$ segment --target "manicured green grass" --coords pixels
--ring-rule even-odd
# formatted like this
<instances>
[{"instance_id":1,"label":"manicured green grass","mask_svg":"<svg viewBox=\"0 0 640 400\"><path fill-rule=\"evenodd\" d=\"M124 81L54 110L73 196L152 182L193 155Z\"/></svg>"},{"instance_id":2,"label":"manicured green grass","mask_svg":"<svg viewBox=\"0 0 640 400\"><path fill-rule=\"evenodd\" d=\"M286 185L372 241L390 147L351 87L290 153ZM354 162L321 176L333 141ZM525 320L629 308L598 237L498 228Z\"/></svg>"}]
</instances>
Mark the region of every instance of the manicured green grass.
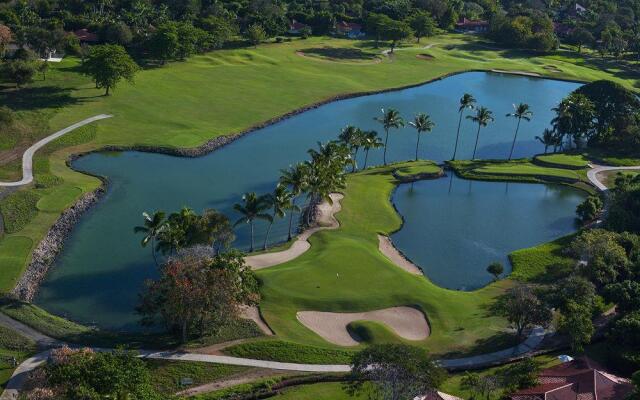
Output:
<instances>
[{"instance_id":1,"label":"manicured green grass","mask_svg":"<svg viewBox=\"0 0 640 400\"><path fill-rule=\"evenodd\" d=\"M14 359L19 363L37 351L36 343L29 339L10 329L0 326L0 389L4 388L5 384L11 376L14 370L14 366L12 360Z\"/></svg>"},{"instance_id":2,"label":"manicured green grass","mask_svg":"<svg viewBox=\"0 0 640 400\"><path fill-rule=\"evenodd\" d=\"M147 360L146 362L151 374L152 380L152 384L159 393L166 395L172 395L180 391L189 388L180 385L180 380L187 377L193 381L192 387L201 385L249 370L245 367L198 362L173 361L161 360Z\"/></svg>"},{"instance_id":3,"label":"manicured green grass","mask_svg":"<svg viewBox=\"0 0 640 400\"><path fill-rule=\"evenodd\" d=\"M627 171L621 170L623 171L607 171L599 173L599 177L603 177L602 180L606 187L611 188L615 188L615 181L619 174L634 177L640 173L636 171Z\"/></svg>"},{"instance_id":4,"label":"manicured green grass","mask_svg":"<svg viewBox=\"0 0 640 400\"><path fill-rule=\"evenodd\" d=\"M442 172L442 168L432 161L420 160L397 169L394 172L395 177L403 181L409 181L419 179L424 179L430 177L438 177Z\"/></svg>"},{"instance_id":5,"label":"manicured green grass","mask_svg":"<svg viewBox=\"0 0 640 400\"><path fill-rule=\"evenodd\" d=\"M555 154L551 154L539 155L534 158L534 161L538 161L542 163L546 166L556 167L561 168L580 169L587 168L590 161L585 157L581 154L574 154L559 153Z\"/></svg>"},{"instance_id":6,"label":"manicured green grass","mask_svg":"<svg viewBox=\"0 0 640 400\"><path fill-rule=\"evenodd\" d=\"M225 353L235 356L267 360L315 364L327 364L334 363L349 364L354 354L354 350L335 349L331 349L278 340L262 340L235 345L225 349Z\"/></svg>"},{"instance_id":7,"label":"manicured green grass","mask_svg":"<svg viewBox=\"0 0 640 400\"><path fill-rule=\"evenodd\" d=\"M354 321L347 325L347 329L353 336L358 338L358 341L364 344L398 343L407 342L390 330L386 325L371 321Z\"/></svg>"},{"instance_id":8,"label":"manicured green grass","mask_svg":"<svg viewBox=\"0 0 640 400\"><path fill-rule=\"evenodd\" d=\"M283 390L281 394L273 397L270 399L285 400L364 400L369 398L366 393L359 393L354 396L351 395L344 383L336 382L332 382L330 383L320 383L307 385L303 385Z\"/></svg>"},{"instance_id":9,"label":"manicured green grass","mask_svg":"<svg viewBox=\"0 0 640 400\"><path fill-rule=\"evenodd\" d=\"M8 292L14 287L26 264L26 260L33 243L31 239L27 237L13 235L6 238L0 241L0 293Z\"/></svg>"},{"instance_id":10,"label":"manicured green grass","mask_svg":"<svg viewBox=\"0 0 640 400\"><path fill-rule=\"evenodd\" d=\"M337 230L320 232L311 237L311 249L295 260L278 266L258 271L262 295L261 310L267 321L281 339L291 342L334 349L340 347L329 344L297 321L295 312L303 310L344 312L366 311L404 305L418 307L427 314L433 334L426 340L412 343L427 348L440 355L455 351L463 352L471 349L502 330L506 325L504 320L488 315L487 309L495 297L512 284L507 279L473 292L452 291L436 286L424 277L410 274L394 265L378 251L377 233L389 234L399 228L401 220L389 200L391 192L398 182L392 175L393 170L410 166L410 164L398 164L359 172L348 177L342 211L336 215L341 225ZM250 356L264 354L261 348L270 342L256 342L252 350L243 355Z\"/></svg>"},{"instance_id":11,"label":"manicured green grass","mask_svg":"<svg viewBox=\"0 0 640 400\"><path fill-rule=\"evenodd\" d=\"M86 138L62 144L71 147L49 146L49 171L36 171L36 181L58 190L41 189L43 209L20 231L20 236L29 238L35 247L68 202L69 197L59 200L57 196L69 196L76 187L84 193L95 189L101 183L98 179L73 172L64 164L69 154L90 150L109 144L127 146L137 144L182 147L196 146L212 138L244 130L256 124L298 108L342 94L384 89L419 83L451 73L469 70L487 70L494 69L535 72L549 77L589 81L608 77L628 87L637 85L637 79L614 69L605 72L595 61L564 51L547 55L529 52L499 49L471 35L444 35L429 39L431 60L427 62L416 57L423 49L417 47L399 50L393 58L374 64L312 59L298 56L295 51L313 48L345 48L349 54L356 48L370 53L381 51L372 49L370 42L320 38L250 48L222 50L194 57L187 61L141 72L137 77L135 85L122 84L107 98L78 69L79 60L69 57L52 67L46 81L38 81L24 91L4 90L0 92L1 102L24 113L24 120L42 121L43 128L34 129L34 139L88 117L101 113L112 113L114 118L97 123L77 134ZM0 258L13 257L28 262L31 249L2 246L0 250ZM19 163L12 163L9 174L19 174ZM0 177L8 172L0 167ZM19 274L24 267L11 270ZM7 281L15 281L18 276L11 276Z\"/></svg>"}]
</instances>

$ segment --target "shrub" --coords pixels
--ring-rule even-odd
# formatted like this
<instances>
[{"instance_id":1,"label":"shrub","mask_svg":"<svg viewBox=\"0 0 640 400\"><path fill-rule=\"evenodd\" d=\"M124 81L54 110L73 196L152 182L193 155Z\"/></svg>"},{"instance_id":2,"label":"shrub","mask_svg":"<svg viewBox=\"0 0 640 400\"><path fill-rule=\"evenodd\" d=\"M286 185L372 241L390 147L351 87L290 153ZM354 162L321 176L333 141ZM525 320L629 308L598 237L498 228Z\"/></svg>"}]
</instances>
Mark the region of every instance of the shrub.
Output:
<instances>
[{"instance_id":1,"label":"shrub","mask_svg":"<svg viewBox=\"0 0 640 400\"><path fill-rule=\"evenodd\" d=\"M2 214L4 225L4 229L6 233L14 233L21 230L36 216L37 212L36 206L40 196L33 191L26 190L16 192L8 196L0 202L0 213Z\"/></svg>"}]
</instances>

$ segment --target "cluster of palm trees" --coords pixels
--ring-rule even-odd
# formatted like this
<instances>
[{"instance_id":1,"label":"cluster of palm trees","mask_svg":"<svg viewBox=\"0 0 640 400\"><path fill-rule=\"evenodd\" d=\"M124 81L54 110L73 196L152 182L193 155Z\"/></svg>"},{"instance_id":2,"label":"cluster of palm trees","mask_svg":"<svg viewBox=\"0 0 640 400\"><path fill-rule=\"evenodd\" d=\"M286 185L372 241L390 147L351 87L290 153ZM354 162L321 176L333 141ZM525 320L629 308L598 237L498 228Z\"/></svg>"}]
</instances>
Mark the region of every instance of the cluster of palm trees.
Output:
<instances>
[{"instance_id":1,"label":"cluster of palm trees","mask_svg":"<svg viewBox=\"0 0 640 400\"><path fill-rule=\"evenodd\" d=\"M263 251L267 249L269 235L273 224L277 218L286 218L286 212L290 213L289 219L288 240L292 239L293 219L294 213L303 210L297 203L298 199L304 195L307 199L307 205L304 209L303 217L305 226L311 224L317 205L324 200L332 202L330 194L345 187L345 169L354 162L351 155L352 149L342 142L332 141L325 144L318 143L318 148L307 150L311 160L299 163L284 170L275 189L272 193L261 195L251 192L244 194L242 203L234 204L234 209L242 215L236 222L234 226L245 224L250 226L250 252L254 252L254 225L256 220L263 220L269 223L263 246ZM367 151L374 146L365 141L361 141L355 151L361 146ZM352 134L366 137L371 135L354 129Z\"/></svg>"},{"instance_id":2,"label":"cluster of palm trees","mask_svg":"<svg viewBox=\"0 0 640 400\"><path fill-rule=\"evenodd\" d=\"M140 244L145 247L150 244L154 262L158 265L157 251L166 256L174 254L180 249L198 245L207 245L211 247L212 253L216 254L229 247L235 238L235 235L229 221L225 215L213 209L206 209L202 215L195 214L194 210L184 206L182 209L167 216L164 211L157 211L151 214L143 212L143 225L134 227L134 232L145 234Z\"/></svg>"}]
</instances>

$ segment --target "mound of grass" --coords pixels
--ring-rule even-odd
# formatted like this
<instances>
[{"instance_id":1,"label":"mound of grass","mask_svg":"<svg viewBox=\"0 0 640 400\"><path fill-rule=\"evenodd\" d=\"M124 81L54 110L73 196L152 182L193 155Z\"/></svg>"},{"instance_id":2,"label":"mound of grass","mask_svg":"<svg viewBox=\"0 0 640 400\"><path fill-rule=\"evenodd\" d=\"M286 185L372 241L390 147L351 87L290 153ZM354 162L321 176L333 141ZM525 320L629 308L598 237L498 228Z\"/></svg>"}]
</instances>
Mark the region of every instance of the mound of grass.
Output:
<instances>
[{"instance_id":1,"label":"mound of grass","mask_svg":"<svg viewBox=\"0 0 640 400\"><path fill-rule=\"evenodd\" d=\"M48 195L41 198L37 203L37 208L42 211L49 212L59 212L69 207L82 192L80 188L67 186L65 185L56 188Z\"/></svg>"},{"instance_id":2,"label":"mound of grass","mask_svg":"<svg viewBox=\"0 0 640 400\"><path fill-rule=\"evenodd\" d=\"M314 57L325 60L339 62L355 62L372 61L380 59L379 54L366 51L359 48L339 47L323 46L325 47L318 47L301 49L299 52L306 56Z\"/></svg>"},{"instance_id":3,"label":"mound of grass","mask_svg":"<svg viewBox=\"0 0 640 400\"><path fill-rule=\"evenodd\" d=\"M225 349L224 352L230 355L239 357L288 362L314 364L329 364L333 363L350 364L354 352L352 351L319 347L279 340L261 340L252 342L235 345Z\"/></svg>"},{"instance_id":4,"label":"mound of grass","mask_svg":"<svg viewBox=\"0 0 640 400\"><path fill-rule=\"evenodd\" d=\"M396 169L393 173L396 178L401 181L405 182L439 177L443 173L442 168L432 161L421 160L407 165L406 164Z\"/></svg>"},{"instance_id":5,"label":"mound of grass","mask_svg":"<svg viewBox=\"0 0 640 400\"><path fill-rule=\"evenodd\" d=\"M172 395L181 390L188 388L180 385L181 378L190 378L193 382L193 386L198 386L236 374L249 370L245 367L198 362L172 361L164 360L146 360L147 365L151 373L152 383L156 390L162 394L168 395Z\"/></svg>"},{"instance_id":6,"label":"mound of grass","mask_svg":"<svg viewBox=\"0 0 640 400\"><path fill-rule=\"evenodd\" d=\"M386 325L372 321L353 321L347 325L348 332L358 341L364 344L371 344L394 343L403 342L403 339L398 336L387 327Z\"/></svg>"},{"instance_id":7,"label":"mound of grass","mask_svg":"<svg viewBox=\"0 0 640 400\"><path fill-rule=\"evenodd\" d=\"M4 229L6 233L16 233L23 229L37 214L37 210L36 206L40 197L36 192L28 190L21 190L7 196L7 197L0 201L0 212L2 216L4 224Z\"/></svg>"},{"instance_id":8,"label":"mound of grass","mask_svg":"<svg viewBox=\"0 0 640 400\"><path fill-rule=\"evenodd\" d=\"M575 235L569 235L541 245L512 252L509 256L513 269L511 274L511 278L516 280L528 282L538 282L551 283L556 279L565 275L575 267L575 260L562 254L562 250L567 247Z\"/></svg>"},{"instance_id":9,"label":"mound of grass","mask_svg":"<svg viewBox=\"0 0 640 400\"><path fill-rule=\"evenodd\" d=\"M588 167L589 160L581 154L576 154L558 153L556 154L551 154L539 155L534 158L534 161L544 166L561 168L576 169L583 169Z\"/></svg>"},{"instance_id":10,"label":"mound of grass","mask_svg":"<svg viewBox=\"0 0 640 400\"><path fill-rule=\"evenodd\" d=\"M361 400L370 399L366 393L356 393L352 395L345 383L333 382L328 383L319 383L307 385L303 385L283 390L277 399L282 400Z\"/></svg>"}]
</instances>

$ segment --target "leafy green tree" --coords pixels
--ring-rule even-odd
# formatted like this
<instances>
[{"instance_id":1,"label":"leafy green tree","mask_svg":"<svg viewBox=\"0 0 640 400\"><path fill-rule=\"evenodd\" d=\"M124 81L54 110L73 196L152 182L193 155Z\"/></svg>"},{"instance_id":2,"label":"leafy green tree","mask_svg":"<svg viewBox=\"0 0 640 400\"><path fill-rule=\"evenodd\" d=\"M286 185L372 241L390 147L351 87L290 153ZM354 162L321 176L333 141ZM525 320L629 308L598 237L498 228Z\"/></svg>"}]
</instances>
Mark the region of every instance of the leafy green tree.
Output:
<instances>
[{"instance_id":1,"label":"leafy green tree","mask_svg":"<svg viewBox=\"0 0 640 400\"><path fill-rule=\"evenodd\" d=\"M245 34L246 37L253 46L256 47L262 42L267 39L267 35L264 29L261 25L255 24L250 26L247 30Z\"/></svg>"},{"instance_id":2,"label":"leafy green tree","mask_svg":"<svg viewBox=\"0 0 640 400\"><path fill-rule=\"evenodd\" d=\"M201 28L208 32L211 38L211 48L214 49L221 48L224 44L228 42L235 36L239 34L239 28L237 22L233 18L221 16L215 16L211 15L201 20L200 23Z\"/></svg>"},{"instance_id":3,"label":"leafy green tree","mask_svg":"<svg viewBox=\"0 0 640 400\"><path fill-rule=\"evenodd\" d=\"M386 21L382 27L382 30L380 34L382 39L386 40L391 42L390 48L390 52L393 53L399 42L403 40L407 39L411 37L413 33L410 26L406 22L393 20L389 19L391 20Z\"/></svg>"},{"instance_id":4,"label":"leafy green tree","mask_svg":"<svg viewBox=\"0 0 640 400\"><path fill-rule=\"evenodd\" d=\"M75 400L121 399L140 400L158 400L162 398L152 387L150 373L145 363L133 352L121 350L98 352L87 350L72 350L68 348L53 349L49 362L45 367L45 372L49 385L56 388L56 391L63 393L66 399Z\"/></svg>"},{"instance_id":5,"label":"leafy green tree","mask_svg":"<svg viewBox=\"0 0 640 400\"><path fill-rule=\"evenodd\" d=\"M583 224L594 220L602 212L603 208L603 203L599 196L595 195L591 195L580 204L576 207L576 213L579 219Z\"/></svg>"},{"instance_id":6,"label":"leafy green tree","mask_svg":"<svg viewBox=\"0 0 640 400\"><path fill-rule=\"evenodd\" d=\"M591 308L584 304L580 304L573 300L569 300L562 312L558 324L558 331L568 336L571 347L573 351L578 352L584 351L584 346L590 343L593 335L595 331L592 320L592 312Z\"/></svg>"},{"instance_id":7,"label":"leafy green tree","mask_svg":"<svg viewBox=\"0 0 640 400\"><path fill-rule=\"evenodd\" d=\"M571 137L578 147L582 138L590 139L595 130L594 122L595 116L595 110L594 105L589 98L582 94L574 92L560 102L560 104L552 110L557 114L552 121L555 130L562 135Z\"/></svg>"},{"instance_id":8,"label":"leafy green tree","mask_svg":"<svg viewBox=\"0 0 640 400\"><path fill-rule=\"evenodd\" d=\"M352 373L356 379L369 382L373 389L372 399L389 400L403 400L435 393L436 389L443 383L447 374L431 360L424 350L412 346L401 344L383 344L371 346L357 353L352 359Z\"/></svg>"},{"instance_id":9,"label":"leafy green tree","mask_svg":"<svg viewBox=\"0 0 640 400\"><path fill-rule=\"evenodd\" d=\"M157 267L159 265L157 259L155 243L158 237L167 227L167 222L165 218L165 213L161 211L157 211L150 215L146 212L143 211L144 225L134 227L134 233L142 233L145 235L141 242L141 246L144 247L151 243L151 250L154 261Z\"/></svg>"},{"instance_id":10,"label":"leafy green tree","mask_svg":"<svg viewBox=\"0 0 640 400\"><path fill-rule=\"evenodd\" d=\"M494 122L493 113L485 107L481 107L476 110L476 115L470 115L466 117L468 119L479 125L478 126L476 138L472 159L476 159L475 158L476 153L480 135L480 131L482 127L486 127L489 123Z\"/></svg>"},{"instance_id":11,"label":"leafy green tree","mask_svg":"<svg viewBox=\"0 0 640 400\"><path fill-rule=\"evenodd\" d=\"M604 292L604 296L607 301L616 304L618 313L628 313L636 311L640 311L640 282L631 280L626 280L621 282L607 285Z\"/></svg>"},{"instance_id":12,"label":"leafy green tree","mask_svg":"<svg viewBox=\"0 0 640 400\"><path fill-rule=\"evenodd\" d=\"M229 249L230 245L235 239L233 228L228 218L223 214L214 209L207 209L199 219L197 226L199 231L197 240L192 244L201 244L205 243L211 246L214 254L219 254L223 251Z\"/></svg>"},{"instance_id":13,"label":"leafy green tree","mask_svg":"<svg viewBox=\"0 0 640 400\"><path fill-rule=\"evenodd\" d=\"M385 25L390 19L389 17L383 14L373 13L369 13L365 21L365 28L367 32L371 35L375 37L375 48L379 48L379 43L383 35Z\"/></svg>"},{"instance_id":14,"label":"leafy green tree","mask_svg":"<svg viewBox=\"0 0 640 400\"><path fill-rule=\"evenodd\" d=\"M517 337L521 338L525 329L529 328L535 325L547 326L551 318L551 312L531 288L525 285L520 285L511 289L504 295L499 298L492 307L494 313L499 316L506 318L508 322L512 324L516 330Z\"/></svg>"},{"instance_id":15,"label":"leafy green tree","mask_svg":"<svg viewBox=\"0 0 640 400\"><path fill-rule=\"evenodd\" d=\"M417 41L419 44L422 37L426 37L433 36L435 33L436 26L434 21L429 14L422 12L417 13L411 18L409 23L417 39Z\"/></svg>"},{"instance_id":16,"label":"leafy green tree","mask_svg":"<svg viewBox=\"0 0 640 400\"><path fill-rule=\"evenodd\" d=\"M512 391L530 388L539 384L538 376L541 369L540 363L531 357L528 357L518 362L501 369L499 373L502 377L502 386L507 388L507 391Z\"/></svg>"},{"instance_id":17,"label":"leafy green tree","mask_svg":"<svg viewBox=\"0 0 640 400\"><path fill-rule=\"evenodd\" d=\"M105 95L109 95L111 89L116 87L119 82L123 79L133 84L135 75L139 70L138 66L133 60L122 46L116 45L98 45L92 47L83 67L85 72L95 80L97 87L106 89Z\"/></svg>"},{"instance_id":18,"label":"leafy green tree","mask_svg":"<svg viewBox=\"0 0 640 400\"><path fill-rule=\"evenodd\" d=\"M243 254L236 251L213 255L210 248L194 247L182 250L172 257L161 267L159 276L156 280L148 281L140 297L140 303L136 309L142 317L141 322L144 326L155 324L159 316L165 326L184 342L194 330L198 330L200 335L210 332L214 332L221 327L227 325L238 318L242 305L255 305L259 298L257 281L252 271L245 263Z\"/></svg>"},{"instance_id":19,"label":"leafy green tree","mask_svg":"<svg viewBox=\"0 0 640 400\"><path fill-rule=\"evenodd\" d=\"M272 216L264 212L270 207L269 200L267 195L257 196L255 192L244 193L242 198L243 202L242 204L238 203L234 205L234 209L242 215L242 217L238 219L234 225L235 226L242 224L250 224L250 229L251 243L249 252L253 252L254 248L254 224L257 219L265 220L271 222Z\"/></svg>"},{"instance_id":20,"label":"leafy green tree","mask_svg":"<svg viewBox=\"0 0 640 400\"><path fill-rule=\"evenodd\" d=\"M455 160L457 152L458 145L462 119L464 112L468 109L472 110L476 102L475 98L471 94L465 93L461 98L459 102L460 103L458 113L459 111L459 119L454 150L453 157L452 155L451 161Z\"/></svg>"},{"instance_id":21,"label":"leafy green tree","mask_svg":"<svg viewBox=\"0 0 640 400\"><path fill-rule=\"evenodd\" d=\"M293 211L294 207L297 209L299 208L293 204L294 194L288 190L286 185L278 183L273 193L269 195L268 201L273 211L265 237L263 248L263 251L267 249L268 238L273 224L276 218L285 218L287 210Z\"/></svg>"},{"instance_id":22,"label":"leafy green tree","mask_svg":"<svg viewBox=\"0 0 640 400\"><path fill-rule=\"evenodd\" d=\"M639 400L640 398L640 371L636 371L632 376L632 382L634 386L634 392L632 395L632 400Z\"/></svg>"},{"instance_id":23,"label":"leafy green tree","mask_svg":"<svg viewBox=\"0 0 640 400\"><path fill-rule=\"evenodd\" d=\"M426 132L431 132L435 126L435 124L430 118L430 116L424 113L420 113L415 116L414 121L409 122L410 125L416 129L417 133L417 138L415 156L415 161L419 160L418 159L418 155L419 145L421 133Z\"/></svg>"},{"instance_id":24,"label":"leafy green tree","mask_svg":"<svg viewBox=\"0 0 640 400\"><path fill-rule=\"evenodd\" d=\"M521 122L524 118L525 121L530 121L533 115L529 105L525 103L521 103L513 106L515 111L506 115L506 116L515 118L517 120L517 124L508 160L512 160L513 153L515 146Z\"/></svg>"},{"instance_id":25,"label":"leafy green tree","mask_svg":"<svg viewBox=\"0 0 640 400\"><path fill-rule=\"evenodd\" d=\"M581 261L578 265L578 271L598 287L603 287L608 284L614 283L630 274L630 261L627 253L625 249L621 244L621 238L619 234L602 229L592 229L584 231L572 241L567 250L568 254Z\"/></svg>"},{"instance_id":26,"label":"leafy green tree","mask_svg":"<svg viewBox=\"0 0 640 400\"><path fill-rule=\"evenodd\" d=\"M499 262L492 262L487 268L487 272L492 275L493 275L495 280L497 281L499 279L500 275L504 273L504 266Z\"/></svg>"},{"instance_id":27,"label":"leafy green tree","mask_svg":"<svg viewBox=\"0 0 640 400\"><path fill-rule=\"evenodd\" d=\"M466 371L461 380L461 387L466 390L470 391L474 396L470 399L483 398L490 399L494 393L500 386L500 379L495 375L484 374L482 375Z\"/></svg>"},{"instance_id":28,"label":"leafy green tree","mask_svg":"<svg viewBox=\"0 0 640 400\"><path fill-rule=\"evenodd\" d=\"M367 165L368 157L370 150L384 147L384 144L381 139L378 135L376 131L368 131L364 133L363 147L365 151L365 159L363 169L366 169Z\"/></svg>"},{"instance_id":29,"label":"leafy green tree","mask_svg":"<svg viewBox=\"0 0 640 400\"><path fill-rule=\"evenodd\" d=\"M624 315L619 319L614 322L610 332L610 341L618 345L627 346L633 349L640 349L640 311L636 311L631 313Z\"/></svg>"},{"instance_id":30,"label":"leafy green tree","mask_svg":"<svg viewBox=\"0 0 640 400\"><path fill-rule=\"evenodd\" d=\"M386 111L382 108L382 117L373 118L382 125L385 131L385 139L384 146L383 161L384 165L387 165L386 156L388 145L389 130L392 128L397 129L404 127L404 122L398 111L394 109L389 109Z\"/></svg>"},{"instance_id":31,"label":"leafy green tree","mask_svg":"<svg viewBox=\"0 0 640 400\"><path fill-rule=\"evenodd\" d=\"M177 27L175 23L164 23L157 28L150 40L149 46L152 54L156 59L160 60L163 65L169 60L177 56L178 50L180 46L180 40Z\"/></svg>"},{"instance_id":32,"label":"leafy green tree","mask_svg":"<svg viewBox=\"0 0 640 400\"><path fill-rule=\"evenodd\" d=\"M9 80L16 83L16 87L20 88L26 84L33 82L34 75L36 74L36 67L34 62L30 61L24 61L19 59L15 59L9 61L5 63L4 68L5 73Z\"/></svg>"},{"instance_id":33,"label":"leafy green tree","mask_svg":"<svg viewBox=\"0 0 640 400\"><path fill-rule=\"evenodd\" d=\"M591 32L584 28L578 27L573 30L570 34L568 38L570 42L578 47L578 52L581 53L582 47L586 45L590 46L595 43L595 39Z\"/></svg>"},{"instance_id":34,"label":"leafy green tree","mask_svg":"<svg viewBox=\"0 0 640 400\"><path fill-rule=\"evenodd\" d=\"M305 191L307 183L306 179L308 175L307 171L307 167L305 163L298 163L297 165L289 167L289 169L281 171L280 183L289 187L291 192L294 197L292 199L292 205L289 222L288 233L288 241L292 240L292 227L294 211L298 211L301 209L295 203L299 195Z\"/></svg>"},{"instance_id":35,"label":"leafy green tree","mask_svg":"<svg viewBox=\"0 0 640 400\"><path fill-rule=\"evenodd\" d=\"M352 164L352 172L354 172L357 166L357 154L360 147L362 146L364 138L364 132L360 129L356 127L352 126L346 126L341 132L339 136L339 140L347 146L353 151Z\"/></svg>"}]
</instances>

